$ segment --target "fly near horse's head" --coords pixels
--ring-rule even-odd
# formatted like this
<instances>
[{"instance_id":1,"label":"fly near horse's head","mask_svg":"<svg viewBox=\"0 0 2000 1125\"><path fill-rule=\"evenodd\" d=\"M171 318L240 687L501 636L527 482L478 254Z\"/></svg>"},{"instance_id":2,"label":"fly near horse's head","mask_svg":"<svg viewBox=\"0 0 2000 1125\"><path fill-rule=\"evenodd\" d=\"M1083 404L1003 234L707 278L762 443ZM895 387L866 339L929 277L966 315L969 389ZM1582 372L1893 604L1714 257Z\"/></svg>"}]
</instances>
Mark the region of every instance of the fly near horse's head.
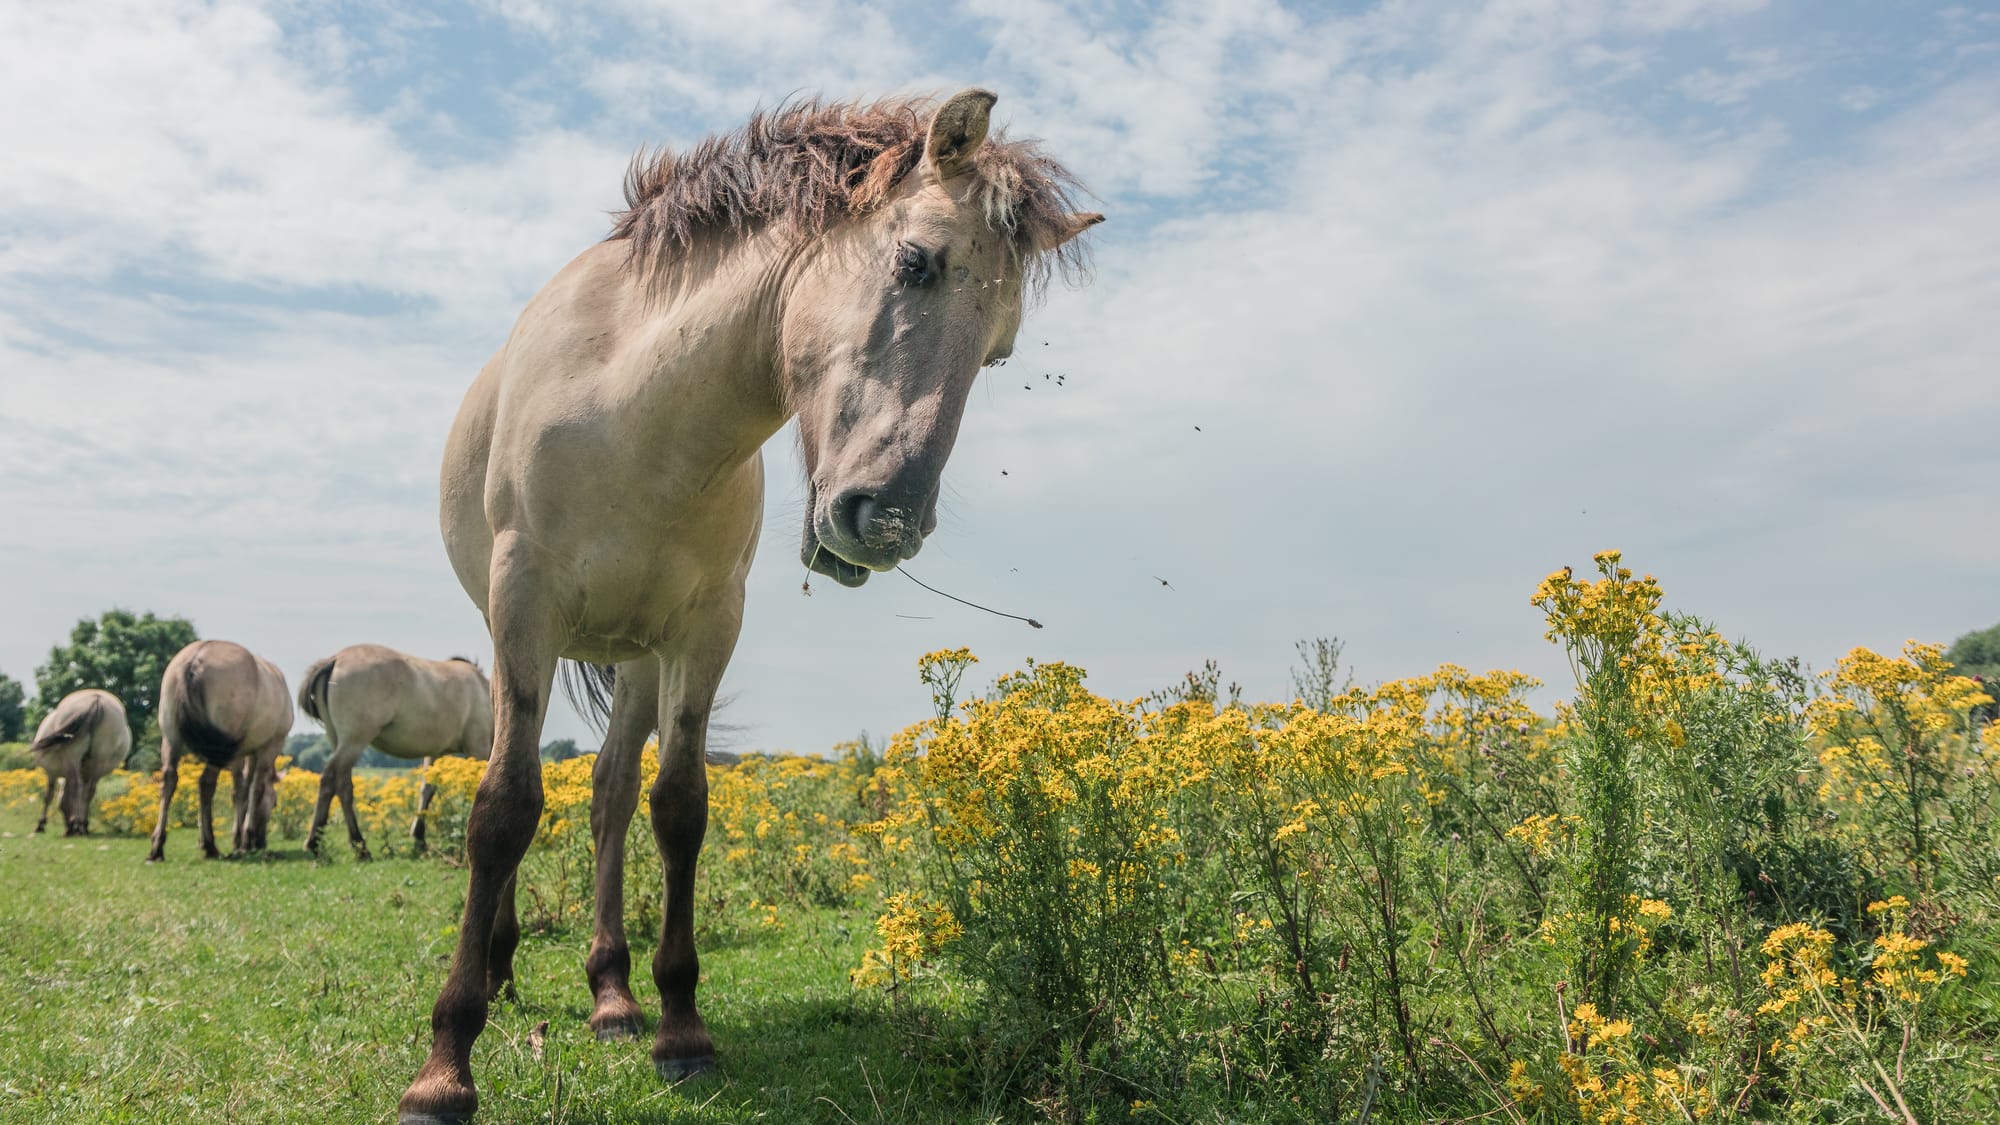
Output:
<instances>
[{"instance_id":1,"label":"fly near horse's head","mask_svg":"<svg viewBox=\"0 0 2000 1125\"><path fill-rule=\"evenodd\" d=\"M1104 217L1071 209L1075 180L1031 143L987 137L995 94L971 88L918 118L918 102L904 107L909 133L856 171L849 221L836 225L801 259L788 291L781 336L787 397L797 413L810 494L800 555L807 567L852 587L916 554L934 526L941 479L977 371L1010 355L1026 303L1052 270L1082 262L1077 236Z\"/></svg>"}]
</instances>

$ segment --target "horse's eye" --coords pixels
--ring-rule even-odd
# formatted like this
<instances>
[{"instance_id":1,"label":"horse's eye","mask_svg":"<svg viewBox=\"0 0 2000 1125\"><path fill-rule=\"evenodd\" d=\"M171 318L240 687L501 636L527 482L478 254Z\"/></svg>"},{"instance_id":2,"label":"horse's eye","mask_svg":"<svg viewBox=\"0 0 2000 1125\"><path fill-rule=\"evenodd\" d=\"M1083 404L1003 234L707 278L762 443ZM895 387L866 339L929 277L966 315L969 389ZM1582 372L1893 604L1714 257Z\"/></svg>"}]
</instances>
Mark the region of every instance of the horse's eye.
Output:
<instances>
[{"instance_id":1,"label":"horse's eye","mask_svg":"<svg viewBox=\"0 0 2000 1125\"><path fill-rule=\"evenodd\" d=\"M932 266L931 255L921 247L906 242L899 244L895 259L895 274L899 283L906 287L928 287L935 279L936 273Z\"/></svg>"}]
</instances>

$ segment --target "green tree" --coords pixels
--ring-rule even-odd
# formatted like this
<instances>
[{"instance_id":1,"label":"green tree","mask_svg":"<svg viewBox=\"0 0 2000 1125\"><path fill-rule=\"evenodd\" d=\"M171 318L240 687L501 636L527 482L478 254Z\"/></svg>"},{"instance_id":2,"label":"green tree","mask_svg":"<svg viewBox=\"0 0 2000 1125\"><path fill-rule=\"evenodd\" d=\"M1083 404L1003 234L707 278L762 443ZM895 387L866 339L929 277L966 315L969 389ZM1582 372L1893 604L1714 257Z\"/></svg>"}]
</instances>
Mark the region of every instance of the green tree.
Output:
<instances>
[{"instance_id":1,"label":"green tree","mask_svg":"<svg viewBox=\"0 0 2000 1125\"><path fill-rule=\"evenodd\" d=\"M1990 722L2000 718L2000 624L1960 636L1945 653L1945 659L1951 663L1956 674L1973 677L1981 681L1986 687L1987 694L1995 697L1996 702L1973 709L1972 720L1977 723Z\"/></svg>"},{"instance_id":2,"label":"green tree","mask_svg":"<svg viewBox=\"0 0 2000 1125\"><path fill-rule=\"evenodd\" d=\"M1957 674L1992 679L2000 676L2000 624L1987 629L1961 635L1946 652L1945 658L1952 663Z\"/></svg>"},{"instance_id":3,"label":"green tree","mask_svg":"<svg viewBox=\"0 0 2000 1125\"><path fill-rule=\"evenodd\" d=\"M541 746L540 755L545 762L560 762L580 756L582 752L573 739L564 738L551 741Z\"/></svg>"},{"instance_id":4,"label":"green tree","mask_svg":"<svg viewBox=\"0 0 2000 1125\"><path fill-rule=\"evenodd\" d=\"M24 689L21 683L4 674L0 674L0 743L19 741L26 737L28 732Z\"/></svg>"},{"instance_id":5,"label":"green tree","mask_svg":"<svg viewBox=\"0 0 2000 1125\"><path fill-rule=\"evenodd\" d=\"M323 733L294 733L288 739L284 753L300 768L317 773L323 772L332 749Z\"/></svg>"},{"instance_id":6,"label":"green tree","mask_svg":"<svg viewBox=\"0 0 2000 1125\"><path fill-rule=\"evenodd\" d=\"M69 645L51 649L48 661L34 672L38 690L34 718L47 714L69 693L88 688L99 688L112 692L123 702L133 735L135 752L148 749L148 734L157 730L155 719L162 675L175 654L198 638L193 624L182 617L158 617L150 612L141 616L115 608L95 620L83 619L72 629Z\"/></svg>"}]
</instances>

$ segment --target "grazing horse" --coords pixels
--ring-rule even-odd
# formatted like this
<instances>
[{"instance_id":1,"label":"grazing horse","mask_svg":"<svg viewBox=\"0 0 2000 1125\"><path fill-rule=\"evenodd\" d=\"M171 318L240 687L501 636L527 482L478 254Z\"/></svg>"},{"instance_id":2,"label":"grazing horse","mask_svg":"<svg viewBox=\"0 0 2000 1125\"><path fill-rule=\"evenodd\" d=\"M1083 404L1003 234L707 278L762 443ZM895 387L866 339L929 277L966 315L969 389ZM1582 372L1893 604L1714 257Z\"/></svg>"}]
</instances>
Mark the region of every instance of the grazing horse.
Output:
<instances>
[{"instance_id":1,"label":"grazing horse","mask_svg":"<svg viewBox=\"0 0 2000 1125\"><path fill-rule=\"evenodd\" d=\"M132 744L126 711L118 697L102 689L86 689L67 694L39 725L30 749L35 759L48 775L41 815L34 832L43 833L59 780L62 784L65 836L87 835L89 814L99 780L124 764Z\"/></svg>"},{"instance_id":2,"label":"grazing horse","mask_svg":"<svg viewBox=\"0 0 2000 1125\"><path fill-rule=\"evenodd\" d=\"M291 696L281 670L232 641L197 641L180 650L163 674L159 712L162 741L161 799L148 862L163 859L170 807L183 757L192 753L205 767L199 781L200 840L204 857L218 857L212 825L212 800L220 772L228 770L233 778L233 848L238 854L262 850L266 845L267 827L275 802L276 764L293 723Z\"/></svg>"},{"instance_id":3,"label":"grazing horse","mask_svg":"<svg viewBox=\"0 0 2000 1125\"><path fill-rule=\"evenodd\" d=\"M638 796L639 753L652 730L662 732L650 817L664 868L662 933L652 967L663 1007L650 1055L669 1081L713 1067L713 1043L695 1004L698 965L692 930L695 865L707 822L706 729L720 679L734 646L763 511L762 444L796 415L811 495L800 556L809 569L852 587L914 555L933 526L941 475L978 370L1009 355L1027 302L1054 268L1081 265L1079 235L1103 216L1072 211L1073 179L1031 143L988 138L992 93L969 89L948 99L789 105L685 152L635 160L611 235L573 260L527 304L504 347L474 381L448 437L441 479L441 522L448 555L463 586L485 613L494 644L495 749L468 823L469 886L453 964L433 1011L433 1049L398 1105L402 1125L465 1121L478 1105L469 1056L493 995L510 983L517 936L513 882L543 806L538 740L560 657L612 666L608 736L594 767L595 929L585 968L600 1037L640 1030L622 914L623 846Z\"/></svg>"},{"instance_id":4,"label":"grazing horse","mask_svg":"<svg viewBox=\"0 0 2000 1125\"><path fill-rule=\"evenodd\" d=\"M369 745L400 759L424 759L456 753L483 760L490 755L493 728L489 682L476 665L462 657L440 662L412 656L384 646L365 644L348 647L309 666L296 699L301 712L322 724L332 745L307 836L308 851L319 855L319 838L336 794L340 798L352 846L361 861L371 858L354 806L352 770ZM435 790L426 779L420 791L418 812L410 833L416 850L425 847L424 817Z\"/></svg>"}]
</instances>

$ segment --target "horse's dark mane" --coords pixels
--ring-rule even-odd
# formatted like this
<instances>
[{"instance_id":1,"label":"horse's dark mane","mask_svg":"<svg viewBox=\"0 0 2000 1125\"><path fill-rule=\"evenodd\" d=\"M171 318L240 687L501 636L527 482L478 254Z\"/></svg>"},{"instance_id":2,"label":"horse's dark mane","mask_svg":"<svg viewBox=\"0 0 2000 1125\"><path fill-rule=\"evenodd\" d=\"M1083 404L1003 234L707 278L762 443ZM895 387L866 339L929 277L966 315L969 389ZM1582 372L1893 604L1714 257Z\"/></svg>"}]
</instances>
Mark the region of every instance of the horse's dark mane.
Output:
<instances>
[{"instance_id":1,"label":"horse's dark mane","mask_svg":"<svg viewBox=\"0 0 2000 1125\"><path fill-rule=\"evenodd\" d=\"M773 222L785 222L800 239L816 236L844 216L864 214L880 204L919 163L937 100L927 97L897 97L865 103L796 99L757 113L741 129L709 137L684 153L640 151L627 171L625 211L615 213L609 240L628 240L633 269L654 277L704 232L742 233ZM1063 240L1080 186L1074 176L1031 141L1009 141L998 131L976 152L975 171L989 223L1014 236L1031 286L1040 287L1054 270L1073 277L1084 270L1082 239Z\"/></svg>"}]
</instances>

